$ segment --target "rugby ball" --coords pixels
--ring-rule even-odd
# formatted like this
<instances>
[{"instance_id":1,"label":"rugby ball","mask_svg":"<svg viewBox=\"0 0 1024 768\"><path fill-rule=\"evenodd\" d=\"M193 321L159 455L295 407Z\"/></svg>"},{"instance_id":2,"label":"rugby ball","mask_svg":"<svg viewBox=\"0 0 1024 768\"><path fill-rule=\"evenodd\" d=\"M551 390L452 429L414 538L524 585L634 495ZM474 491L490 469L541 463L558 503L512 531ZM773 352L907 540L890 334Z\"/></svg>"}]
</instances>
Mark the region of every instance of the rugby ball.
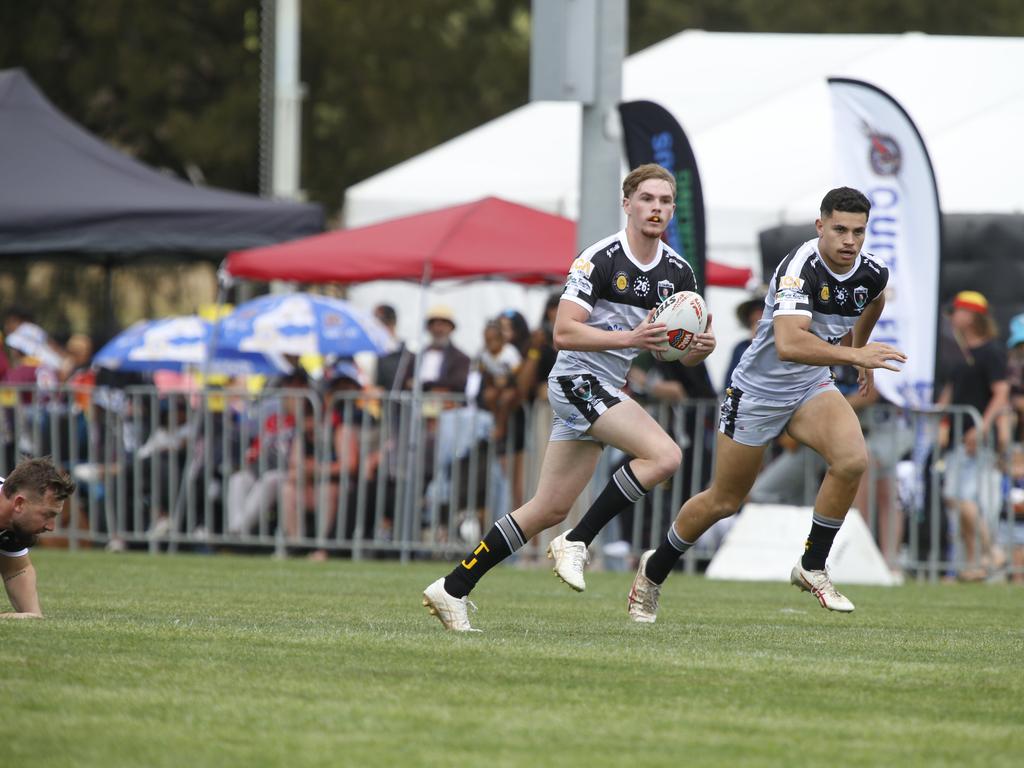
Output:
<instances>
[{"instance_id":1,"label":"rugby ball","mask_svg":"<svg viewBox=\"0 0 1024 768\"><path fill-rule=\"evenodd\" d=\"M670 296L657 306L651 318L651 323L662 323L666 325L669 339L662 347L652 352L655 358L664 361L675 361L682 357L692 342L695 335L705 331L708 320L708 310L703 298L695 292L683 291Z\"/></svg>"}]
</instances>

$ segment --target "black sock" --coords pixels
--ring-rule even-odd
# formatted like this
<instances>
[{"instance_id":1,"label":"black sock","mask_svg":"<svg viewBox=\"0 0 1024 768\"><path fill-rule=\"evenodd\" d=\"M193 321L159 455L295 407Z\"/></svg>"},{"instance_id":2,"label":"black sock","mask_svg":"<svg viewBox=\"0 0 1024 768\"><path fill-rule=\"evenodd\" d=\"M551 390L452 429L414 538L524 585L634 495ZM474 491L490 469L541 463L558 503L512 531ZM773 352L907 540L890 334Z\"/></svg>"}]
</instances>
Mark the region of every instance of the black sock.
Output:
<instances>
[{"instance_id":1,"label":"black sock","mask_svg":"<svg viewBox=\"0 0 1024 768\"><path fill-rule=\"evenodd\" d=\"M636 478L627 462L614 473L605 488L580 521L565 537L570 541L583 541L589 546L600 531L606 524L627 507L642 498L647 492Z\"/></svg>"},{"instance_id":2,"label":"black sock","mask_svg":"<svg viewBox=\"0 0 1024 768\"><path fill-rule=\"evenodd\" d=\"M805 570L823 570L829 553L836 535L841 527L843 521L838 519L830 518L814 513L812 519L812 526L805 544L805 552L802 557L801 564Z\"/></svg>"},{"instance_id":3,"label":"black sock","mask_svg":"<svg viewBox=\"0 0 1024 768\"><path fill-rule=\"evenodd\" d=\"M693 542L688 542L677 535L673 524L670 528L666 538L646 562L644 574L647 578L657 584L663 583L680 557L692 546Z\"/></svg>"},{"instance_id":4,"label":"black sock","mask_svg":"<svg viewBox=\"0 0 1024 768\"><path fill-rule=\"evenodd\" d=\"M470 592L486 572L526 544L524 534L511 515L506 515L498 520L481 541L453 570L445 579L444 586L446 592L456 598L466 597Z\"/></svg>"}]
</instances>

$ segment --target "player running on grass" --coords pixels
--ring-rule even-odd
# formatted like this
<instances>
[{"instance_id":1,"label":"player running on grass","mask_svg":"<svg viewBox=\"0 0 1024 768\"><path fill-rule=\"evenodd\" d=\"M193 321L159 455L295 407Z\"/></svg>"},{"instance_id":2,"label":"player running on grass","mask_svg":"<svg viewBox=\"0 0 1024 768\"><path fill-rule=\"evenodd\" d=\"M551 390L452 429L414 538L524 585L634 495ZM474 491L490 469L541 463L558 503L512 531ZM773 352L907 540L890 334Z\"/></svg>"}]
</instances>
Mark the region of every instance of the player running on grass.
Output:
<instances>
[{"instance_id":1,"label":"player running on grass","mask_svg":"<svg viewBox=\"0 0 1024 768\"><path fill-rule=\"evenodd\" d=\"M629 173L623 183L623 208L627 217L625 229L586 248L572 264L555 320L554 341L560 351L549 378L548 394L554 413L552 430L535 495L526 504L498 520L480 543L446 576L428 585L422 601L447 629L473 631L467 616L467 596L484 574L540 532L561 523L589 481L605 443L633 457L617 471L576 528L551 540L548 550L557 574L575 590L584 590L583 569L588 557L588 546L603 525L676 471L682 455L678 446L646 411L621 391L631 361L641 349L652 350L667 340L666 325L648 323L654 307L673 293L696 288L693 272L683 259L660 239L675 213L675 177L658 165L647 163ZM714 349L716 341L709 322L706 332L696 335L682 363L696 366Z\"/></svg>"},{"instance_id":2,"label":"player running on grass","mask_svg":"<svg viewBox=\"0 0 1024 768\"><path fill-rule=\"evenodd\" d=\"M888 269L879 259L862 251L870 208L869 200L857 190L844 187L826 193L816 225L819 236L792 250L775 270L756 335L735 370L722 405L714 475L710 487L684 503L664 543L642 556L628 601L629 614L637 622L652 623L656 618L660 587L681 555L715 522L736 512L749 492L761 466L765 447L784 430L820 454L829 465L815 502L812 523L802 559L792 568L791 583L813 595L826 609L853 612L853 603L835 589L824 566L834 539L850 507L868 461L860 423L849 403L835 387L829 365L856 365L861 394L873 388L873 368L897 369L907 356L887 343L866 343L883 309ZM841 344L852 333L852 347Z\"/></svg>"}]
</instances>

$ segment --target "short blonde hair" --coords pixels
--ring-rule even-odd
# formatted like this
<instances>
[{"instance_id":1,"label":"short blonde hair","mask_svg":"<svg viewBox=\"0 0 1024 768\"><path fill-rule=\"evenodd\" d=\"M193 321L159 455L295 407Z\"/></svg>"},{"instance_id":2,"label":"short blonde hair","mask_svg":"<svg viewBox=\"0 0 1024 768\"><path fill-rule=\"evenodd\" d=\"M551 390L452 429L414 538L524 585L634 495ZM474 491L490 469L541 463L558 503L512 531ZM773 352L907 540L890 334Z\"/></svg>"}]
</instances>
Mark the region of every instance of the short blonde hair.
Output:
<instances>
[{"instance_id":1,"label":"short blonde hair","mask_svg":"<svg viewBox=\"0 0 1024 768\"><path fill-rule=\"evenodd\" d=\"M623 197L627 199L631 197L642 183L647 180L656 179L668 182L672 190L673 200L676 195L676 181L674 176L664 167L655 163L648 163L639 166L631 171L625 178L622 185Z\"/></svg>"}]
</instances>

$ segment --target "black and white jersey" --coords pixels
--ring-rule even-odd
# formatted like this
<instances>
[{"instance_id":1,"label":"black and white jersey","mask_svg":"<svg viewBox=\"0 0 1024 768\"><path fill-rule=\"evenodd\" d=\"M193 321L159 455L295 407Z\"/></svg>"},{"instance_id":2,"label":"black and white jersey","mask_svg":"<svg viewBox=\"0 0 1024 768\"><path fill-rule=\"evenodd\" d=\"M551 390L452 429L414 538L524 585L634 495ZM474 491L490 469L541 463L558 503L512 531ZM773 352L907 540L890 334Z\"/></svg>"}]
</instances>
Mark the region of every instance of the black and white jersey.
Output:
<instances>
[{"instance_id":1,"label":"black and white jersey","mask_svg":"<svg viewBox=\"0 0 1024 768\"><path fill-rule=\"evenodd\" d=\"M22 540L12 530L0 529L0 556L17 557L27 555L29 551ZM0 487L1 489L5 478L0 477Z\"/></svg>"},{"instance_id":2,"label":"black and white jersey","mask_svg":"<svg viewBox=\"0 0 1024 768\"><path fill-rule=\"evenodd\" d=\"M655 258L648 264L639 263L630 251L624 230L595 243L583 251L572 264L561 299L573 301L590 312L586 325L610 331L630 330L647 317L649 311L670 295L683 290L696 291L694 273L688 264L667 244L662 243ZM589 373L617 387L623 386L630 363L639 351L635 348L600 351L560 350L550 377Z\"/></svg>"},{"instance_id":3,"label":"black and white jersey","mask_svg":"<svg viewBox=\"0 0 1024 768\"><path fill-rule=\"evenodd\" d=\"M798 315L811 317L810 332L835 346L851 331L865 308L883 292L888 282L889 272L885 264L874 255L861 251L849 272L840 275L831 271L819 255L816 238L804 243L789 253L777 267L769 284L764 313L757 327L753 342L743 355L733 374L731 385L747 395L783 402L799 400L807 389L830 379L830 367L780 361L774 339L773 317L784 315Z\"/></svg>"}]
</instances>

